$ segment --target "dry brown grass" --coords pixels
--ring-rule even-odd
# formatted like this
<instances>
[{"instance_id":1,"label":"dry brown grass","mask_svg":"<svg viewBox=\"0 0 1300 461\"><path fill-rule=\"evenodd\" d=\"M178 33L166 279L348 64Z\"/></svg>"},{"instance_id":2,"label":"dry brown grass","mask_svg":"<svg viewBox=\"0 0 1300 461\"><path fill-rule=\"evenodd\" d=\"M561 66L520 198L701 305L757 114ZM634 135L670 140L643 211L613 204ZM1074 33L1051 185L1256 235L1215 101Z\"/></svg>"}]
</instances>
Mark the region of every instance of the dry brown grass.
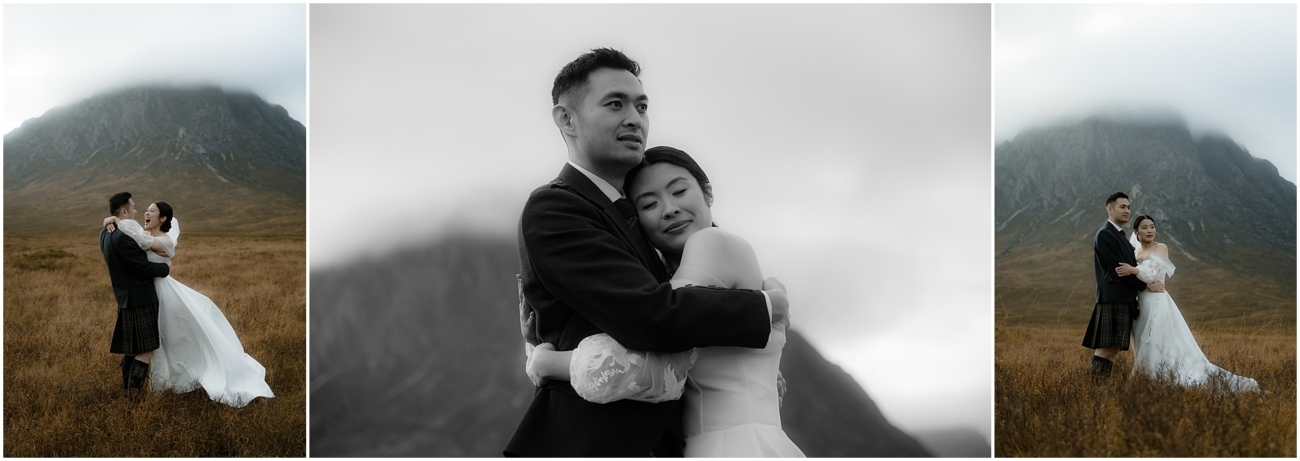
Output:
<instances>
[{"instance_id":1,"label":"dry brown grass","mask_svg":"<svg viewBox=\"0 0 1300 461\"><path fill-rule=\"evenodd\" d=\"M1081 346L1083 327L1000 325L995 328L995 456L1052 457L1154 456L1173 457L1294 457L1296 453L1296 347L1294 330L1274 330L1192 327L1198 343L1212 362L1236 374L1254 378L1271 394L1231 394L1204 388L1187 388L1130 374L1133 353L1124 351L1117 359L1110 380L1094 385L1088 374L1092 351Z\"/></svg>"},{"instance_id":2,"label":"dry brown grass","mask_svg":"<svg viewBox=\"0 0 1300 461\"><path fill-rule=\"evenodd\" d=\"M1170 293L1209 360L1233 373L1257 379L1269 395L1217 393L1207 388L1184 388L1167 382L1131 376L1132 351L1120 353L1109 382L1093 385L1089 373L1092 351L1080 345L1096 299L1091 243L1087 235L1077 241L1024 243L1008 250L1011 237L1001 237L995 262L995 455L1052 457L1153 456L1177 457L1296 456L1296 294L1294 270L1261 271L1257 265L1235 270L1188 257L1171 244L1171 256L1179 271L1166 282ZM1287 267L1285 256L1275 251L1269 264Z\"/></svg>"},{"instance_id":3,"label":"dry brown grass","mask_svg":"<svg viewBox=\"0 0 1300 461\"><path fill-rule=\"evenodd\" d=\"M999 254L995 262L995 316L998 325L1046 325L1076 327L1081 335L1091 314L1096 294L1091 241L1082 243L1023 245L1008 255ZM1294 332L1296 321L1296 271L1248 273L1190 259L1176 248L1171 248L1171 257L1177 268L1176 275L1166 281L1170 294L1193 329L1201 327L1284 330ZM1275 259L1287 259L1284 255Z\"/></svg>"},{"instance_id":4,"label":"dry brown grass","mask_svg":"<svg viewBox=\"0 0 1300 461\"><path fill-rule=\"evenodd\" d=\"M306 372L305 239L301 236L213 236L189 234L181 238L174 278L211 298L222 310L238 334L245 350L267 368L267 381L277 397L256 400L241 410L210 401L202 390L185 394L149 393L135 403L122 391L117 355L107 353L117 308L95 234L71 237L4 237L4 456L9 457L56 456L96 457L205 456L236 457L269 456L298 457L306 456Z\"/></svg>"}]
</instances>

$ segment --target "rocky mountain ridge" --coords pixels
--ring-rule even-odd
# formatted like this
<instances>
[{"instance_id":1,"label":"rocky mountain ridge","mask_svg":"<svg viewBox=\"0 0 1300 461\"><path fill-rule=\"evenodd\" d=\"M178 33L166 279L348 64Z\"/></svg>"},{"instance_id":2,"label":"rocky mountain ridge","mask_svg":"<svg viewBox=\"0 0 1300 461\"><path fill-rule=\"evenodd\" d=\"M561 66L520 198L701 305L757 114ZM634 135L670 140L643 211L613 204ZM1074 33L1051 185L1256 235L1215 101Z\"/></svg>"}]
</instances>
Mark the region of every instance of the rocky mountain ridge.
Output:
<instances>
[{"instance_id":1,"label":"rocky mountain ridge","mask_svg":"<svg viewBox=\"0 0 1300 461\"><path fill-rule=\"evenodd\" d=\"M95 218L107 215L107 197L116 191L131 191L140 207L158 199L169 202L185 220L188 230L206 232L305 232L306 176L306 128L282 107L271 105L255 94L210 86L192 87L141 86L97 95L67 106L51 109L40 117L31 119L4 136L4 188L7 232L60 232L94 230ZM53 222L39 218L53 210L58 217Z\"/></svg>"},{"instance_id":2,"label":"rocky mountain ridge","mask_svg":"<svg viewBox=\"0 0 1300 461\"><path fill-rule=\"evenodd\" d=\"M1294 262L1296 239L1295 219L1296 185L1282 178L1271 162L1251 156L1247 150L1223 135L1194 136L1179 119L1165 119L1148 122L1093 117L1074 124L1029 129L995 147L995 232L999 240L998 255L1006 255L1022 243L1051 241L1061 243L1088 239L1105 220L1104 201L1114 191L1126 191L1133 204L1133 217L1143 213L1155 217L1161 238L1189 258L1202 259L1213 264L1241 265L1260 252L1279 252Z\"/></svg>"},{"instance_id":3,"label":"rocky mountain ridge","mask_svg":"<svg viewBox=\"0 0 1300 461\"><path fill-rule=\"evenodd\" d=\"M1256 158L1229 137L1219 134L1193 135L1176 116L1155 119L1094 117L1080 121L1026 130L995 146L995 325L1043 325L1082 329L1095 301L1092 238L1106 220L1105 199L1115 191L1124 191L1132 198L1132 219L1143 213L1155 217L1158 241L1167 244L1177 274L1165 282L1187 322L1197 328L1255 329L1266 328L1294 332L1296 309L1296 185L1282 178L1270 162Z\"/></svg>"}]
</instances>

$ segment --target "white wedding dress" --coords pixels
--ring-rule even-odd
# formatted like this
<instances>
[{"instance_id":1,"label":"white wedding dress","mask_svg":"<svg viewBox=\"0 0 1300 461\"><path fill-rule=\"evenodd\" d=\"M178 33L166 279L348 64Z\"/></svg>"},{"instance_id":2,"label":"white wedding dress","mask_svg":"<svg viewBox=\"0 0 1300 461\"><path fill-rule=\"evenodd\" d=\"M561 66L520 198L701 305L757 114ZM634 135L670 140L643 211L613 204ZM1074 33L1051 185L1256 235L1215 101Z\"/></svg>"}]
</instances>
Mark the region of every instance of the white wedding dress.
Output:
<instances>
[{"instance_id":1,"label":"white wedding dress","mask_svg":"<svg viewBox=\"0 0 1300 461\"><path fill-rule=\"evenodd\" d=\"M733 347L707 347L676 354L652 353L628 350L604 333L586 337L574 351L570 364L570 378L576 392L586 400L600 404L623 399L651 402L660 402L680 398L684 400L683 424L686 446L684 452L685 457L805 457L803 453L782 430L776 378L786 335L784 326L778 324L773 326L765 349Z\"/></svg>"},{"instance_id":2,"label":"white wedding dress","mask_svg":"<svg viewBox=\"0 0 1300 461\"><path fill-rule=\"evenodd\" d=\"M685 457L805 457L803 453L786 435L781 425L776 377L786 337L784 326L777 324L772 326L767 345L764 349L732 347L702 347L685 389L684 431L686 438Z\"/></svg>"},{"instance_id":3,"label":"white wedding dress","mask_svg":"<svg viewBox=\"0 0 1300 461\"><path fill-rule=\"evenodd\" d=\"M212 400L241 409L256 397L275 397L265 380L265 368L245 352L232 327L220 310L209 298L168 276L154 279L159 303L159 326L161 347L155 351L151 361L150 386L155 391L170 390L177 393L186 393L202 387ZM166 236L152 237L135 220L122 220L118 227L134 239L146 252L150 262L168 263L175 254L175 246L179 233L179 223L173 219L172 229ZM162 256L150 250L156 238L169 256Z\"/></svg>"},{"instance_id":4,"label":"white wedding dress","mask_svg":"<svg viewBox=\"0 0 1300 461\"><path fill-rule=\"evenodd\" d=\"M1211 363L1197 344L1181 313L1168 292L1143 291L1138 295L1140 313L1134 324L1134 362L1133 373L1140 371L1154 377L1170 376L1181 386L1199 386L1207 384L1212 376L1218 376L1230 391L1237 392L1261 391L1255 379L1235 375ZM1138 264L1138 278L1145 282L1162 281L1174 274L1175 267L1169 260L1158 254L1154 254Z\"/></svg>"}]
</instances>

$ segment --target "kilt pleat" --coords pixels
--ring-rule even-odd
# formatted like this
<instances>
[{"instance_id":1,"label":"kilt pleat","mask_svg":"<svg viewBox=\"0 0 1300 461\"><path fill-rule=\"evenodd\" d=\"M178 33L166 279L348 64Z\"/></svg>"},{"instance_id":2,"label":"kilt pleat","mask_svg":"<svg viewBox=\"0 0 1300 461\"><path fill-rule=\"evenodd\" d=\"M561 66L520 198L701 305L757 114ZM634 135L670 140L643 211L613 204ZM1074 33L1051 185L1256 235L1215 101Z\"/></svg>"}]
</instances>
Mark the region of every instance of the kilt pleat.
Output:
<instances>
[{"instance_id":1,"label":"kilt pleat","mask_svg":"<svg viewBox=\"0 0 1300 461\"><path fill-rule=\"evenodd\" d=\"M1109 347L1118 347L1122 350L1129 350L1129 345L1133 320L1138 307L1137 301L1127 302L1097 303L1095 307L1084 337L1082 345L1088 348L1095 349Z\"/></svg>"},{"instance_id":2,"label":"kilt pleat","mask_svg":"<svg viewBox=\"0 0 1300 461\"><path fill-rule=\"evenodd\" d=\"M160 345L160 339L158 323L159 307L156 303L148 306L119 309L110 349L110 353L137 355L157 349Z\"/></svg>"}]
</instances>

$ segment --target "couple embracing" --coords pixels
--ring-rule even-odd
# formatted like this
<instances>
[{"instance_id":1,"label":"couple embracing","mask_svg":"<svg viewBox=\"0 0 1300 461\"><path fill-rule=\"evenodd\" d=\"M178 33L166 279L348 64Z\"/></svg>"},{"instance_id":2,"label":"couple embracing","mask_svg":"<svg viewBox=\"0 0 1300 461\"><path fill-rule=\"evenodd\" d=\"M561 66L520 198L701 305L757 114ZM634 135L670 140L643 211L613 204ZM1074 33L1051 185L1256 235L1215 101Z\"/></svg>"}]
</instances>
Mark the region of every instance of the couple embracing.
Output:
<instances>
[{"instance_id":1,"label":"couple embracing","mask_svg":"<svg viewBox=\"0 0 1300 461\"><path fill-rule=\"evenodd\" d=\"M212 400L236 407L243 407L256 397L274 397L265 380L265 368L245 352L230 323L209 298L170 277L180 228L170 205L161 201L150 204L145 212L143 225L135 221L136 205L129 192L121 192L109 198L110 217L106 218L99 239L118 306L118 314L109 352L124 355L121 362L123 386L126 390L143 389L147 382L154 392L168 390L181 393L203 388Z\"/></svg>"},{"instance_id":2,"label":"couple embracing","mask_svg":"<svg viewBox=\"0 0 1300 461\"><path fill-rule=\"evenodd\" d=\"M1121 350L1128 350L1131 336L1134 348L1133 374L1140 370L1152 377L1171 380L1181 386L1199 386L1209 384L1212 376L1233 392L1260 391L1258 383L1253 379L1232 374L1211 363L1199 347L1178 308L1165 289L1164 281L1175 273L1166 244L1156 242L1156 222L1151 216L1143 215L1132 220L1132 237L1125 236L1124 225L1130 222L1131 205L1128 196L1120 191L1107 197L1106 208L1108 219L1094 235L1094 269L1097 288L1096 304L1082 346L1094 349L1091 372L1095 380L1103 380L1109 376L1114 358Z\"/></svg>"},{"instance_id":3,"label":"couple embracing","mask_svg":"<svg viewBox=\"0 0 1300 461\"><path fill-rule=\"evenodd\" d=\"M525 204L519 226L521 328L529 357L525 371L537 386L532 402L503 453L509 456L668 456L713 457L804 456L781 429L779 363L789 321L789 305L784 286L774 278L763 279L754 250L743 239L713 225L713 186L692 156L672 147L645 148L649 130L648 99L639 81L640 65L617 50L597 48L566 65L554 79L552 118L567 144L568 162L555 180L535 190Z\"/></svg>"}]
</instances>

